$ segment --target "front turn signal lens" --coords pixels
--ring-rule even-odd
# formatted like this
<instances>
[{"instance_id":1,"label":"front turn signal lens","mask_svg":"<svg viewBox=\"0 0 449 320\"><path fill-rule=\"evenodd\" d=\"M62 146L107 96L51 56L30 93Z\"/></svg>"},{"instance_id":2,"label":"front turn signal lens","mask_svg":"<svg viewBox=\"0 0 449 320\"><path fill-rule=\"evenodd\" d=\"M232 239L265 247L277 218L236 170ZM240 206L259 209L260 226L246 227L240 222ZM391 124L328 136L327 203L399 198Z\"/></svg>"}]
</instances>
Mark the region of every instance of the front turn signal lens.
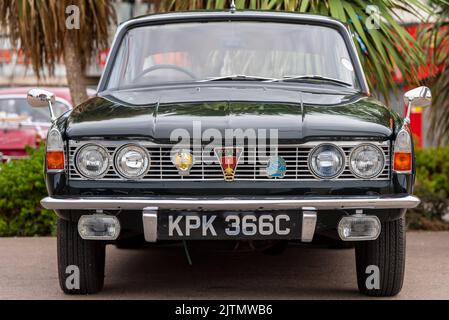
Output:
<instances>
[{"instance_id":1,"label":"front turn signal lens","mask_svg":"<svg viewBox=\"0 0 449 320\"><path fill-rule=\"evenodd\" d=\"M65 163L64 146L61 134L55 127L48 132L46 143L46 163L47 171L59 171L65 169Z\"/></svg>"},{"instance_id":2,"label":"front turn signal lens","mask_svg":"<svg viewBox=\"0 0 449 320\"><path fill-rule=\"evenodd\" d=\"M398 133L396 139L394 143L393 169L396 173L403 173L410 174L412 171L412 139L408 127L403 127Z\"/></svg>"},{"instance_id":3,"label":"front turn signal lens","mask_svg":"<svg viewBox=\"0 0 449 320\"><path fill-rule=\"evenodd\" d=\"M64 168L64 152L62 151L47 151L46 155L47 167L48 170L63 170Z\"/></svg>"},{"instance_id":4,"label":"front turn signal lens","mask_svg":"<svg viewBox=\"0 0 449 320\"><path fill-rule=\"evenodd\" d=\"M394 155L394 170L397 172L410 172L412 169L412 154L407 152L395 152Z\"/></svg>"}]
</instances>

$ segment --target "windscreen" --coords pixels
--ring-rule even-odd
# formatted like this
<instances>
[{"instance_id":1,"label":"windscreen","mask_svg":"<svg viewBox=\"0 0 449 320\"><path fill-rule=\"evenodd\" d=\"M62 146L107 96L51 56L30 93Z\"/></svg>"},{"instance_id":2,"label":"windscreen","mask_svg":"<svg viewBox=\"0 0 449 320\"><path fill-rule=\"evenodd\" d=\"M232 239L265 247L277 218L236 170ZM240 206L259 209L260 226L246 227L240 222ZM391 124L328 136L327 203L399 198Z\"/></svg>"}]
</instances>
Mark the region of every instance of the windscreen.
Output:
<instances>
[{"instance_id":1,"label":"windscreen","mask_svg":"<svg viewBox=\"0 0 449 320\"><path fill-rule=\"evenodd\" d=\"M337 30L329 27L312 25L263 22L234 22L182 23L140 27L129 30L122 40L116 57L112 62L112 71L107 86L109 90L128 88L167 83L204 81L219 77L242 75L250 77L274 79L303 76L320 76L334 79L348 83L354 88L358 88L356 74L344 39Z\"/></svg>"}]
</instances>

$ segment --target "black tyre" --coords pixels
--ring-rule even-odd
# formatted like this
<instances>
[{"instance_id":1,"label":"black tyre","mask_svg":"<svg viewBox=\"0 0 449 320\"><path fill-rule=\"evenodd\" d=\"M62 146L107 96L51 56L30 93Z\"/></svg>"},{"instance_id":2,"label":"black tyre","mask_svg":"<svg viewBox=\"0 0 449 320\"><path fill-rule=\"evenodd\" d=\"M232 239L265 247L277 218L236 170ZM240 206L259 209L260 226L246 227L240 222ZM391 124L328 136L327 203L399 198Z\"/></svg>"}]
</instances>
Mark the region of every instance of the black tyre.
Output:
<instances>
[{"instance_id":1,"label":"black tyre","mask_svg":"<svg viewBox=\"0 0 449 320\"><path fill-rule=\"evenodd\" d=\"M59 281L61 289L68 294L91 294L99 292L103 288L104 280L105 256L105 243L93 240L84 240L79 236L76 223L58 218L57 244Z\"/></svg>"},{"instance_id":2,"label":"black tyre","mask_svg":"<svg viewBox=\"0 0 449 320\"><path fill-rule=\"evenodd\" d=\"M357 279L359 291L366 295L384 297L397 295L401 291L403 283L405 267L405 250L406 246L405 233L405 219L402 218L398 220L382 223L382 230L377 240L362 242L356 244L356 259ZM374 270L377 265L378 269L378 276L379 280L376 285L374 279L376 271Z\"/></svg>"}]
</instances>

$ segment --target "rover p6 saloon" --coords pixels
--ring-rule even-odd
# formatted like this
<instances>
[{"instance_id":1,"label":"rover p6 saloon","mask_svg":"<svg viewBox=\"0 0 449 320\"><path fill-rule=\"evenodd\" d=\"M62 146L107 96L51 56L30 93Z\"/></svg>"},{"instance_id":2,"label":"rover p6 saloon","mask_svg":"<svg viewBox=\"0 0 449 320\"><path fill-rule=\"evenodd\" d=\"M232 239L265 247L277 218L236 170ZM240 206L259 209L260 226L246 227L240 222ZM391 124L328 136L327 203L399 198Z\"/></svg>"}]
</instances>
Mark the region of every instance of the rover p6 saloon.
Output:
<instances>
[{"instance_id":1,"label":"rover p6 saloon","mask_svg":"<svg viewBox=\"0 0 449 320\"><path fill-rule=\"evenodd\" d=\"M359 291L366 295L389 296L397 294L402 288L405 260L405 211L420 204L413 194L415 164L412 139L408 125L410 108L414 105L427 106L432 96L425 86L405 93L406 113L402 116L371 96L350 30L343 23L326 17L289 13L238 11L228 11L155 14L130 20L119 27L97 90L97 95L55 119L48 133L45 166L48 195L41 203L45 208L54 210L58 217L58 258L60 282L63 292L83 294L98 292L104 286L105 244L128 247L143 241L147 246L178 242L185 245L204 240L235 245L241 243L271 254L281 251L289 242L310 242L325 237L342 244L354 244ZM51 105L54 97L50 92L34 89L28 94L28 102L34 106ZM79 267L80 283L78 288L66 287L68 266ZM367 285L370 270L378 270L380 280L372 285Z\"/></svg>"}]
</instances>

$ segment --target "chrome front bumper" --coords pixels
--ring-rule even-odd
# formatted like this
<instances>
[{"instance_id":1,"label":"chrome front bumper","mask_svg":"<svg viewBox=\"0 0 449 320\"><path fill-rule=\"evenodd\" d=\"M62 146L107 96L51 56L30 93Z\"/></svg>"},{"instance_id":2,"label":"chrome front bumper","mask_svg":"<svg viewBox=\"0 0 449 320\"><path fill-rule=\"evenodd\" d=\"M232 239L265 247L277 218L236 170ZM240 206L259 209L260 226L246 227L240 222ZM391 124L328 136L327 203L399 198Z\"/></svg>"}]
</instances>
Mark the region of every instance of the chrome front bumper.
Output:
<instances>
[{"instance_id":1,"label":"chrome front bumper","mask_svg":"<svg viewBox=\"0 0 449 320\"><path fill-rule=\"evenodd\" d=\"M231 211L256 210L296 210L311 206L317 210L360 209L397 209L414 208L421 202L417 197L409 195L402 196L359 197L353 196L304 197L224 197L220 198L208 197L169 197L127 198L97 197L75 198L68 198L46 197L41 202L42 206L47 209L60 210L142 210L148 207L155 207L159 209L180 210L227 210Z\"/></svg>"},{"instance_id":2,"label":"chrome front bumper","mask_svg":"<svg viewBox=\"0 0 449 320\"><path fill-rule=\"evenodd\" d=\"M156 242L158 238L158 215L160 209L179 210L205 210L246 211L269 210L295 210L302 215L301 234L301 242L312 242L316 227L318 210L359 209L392 209L415 208L421 201L416 197L408 195L402 196L378 197L349 197L340 196L315 198L311 197L256 197L248 198L242 197L206 198L168 197L146 198L63 198L47 197L40 202L46 209L63 210L142 210L144 235L147 242Z\"/></svg>"}]
</instances>

